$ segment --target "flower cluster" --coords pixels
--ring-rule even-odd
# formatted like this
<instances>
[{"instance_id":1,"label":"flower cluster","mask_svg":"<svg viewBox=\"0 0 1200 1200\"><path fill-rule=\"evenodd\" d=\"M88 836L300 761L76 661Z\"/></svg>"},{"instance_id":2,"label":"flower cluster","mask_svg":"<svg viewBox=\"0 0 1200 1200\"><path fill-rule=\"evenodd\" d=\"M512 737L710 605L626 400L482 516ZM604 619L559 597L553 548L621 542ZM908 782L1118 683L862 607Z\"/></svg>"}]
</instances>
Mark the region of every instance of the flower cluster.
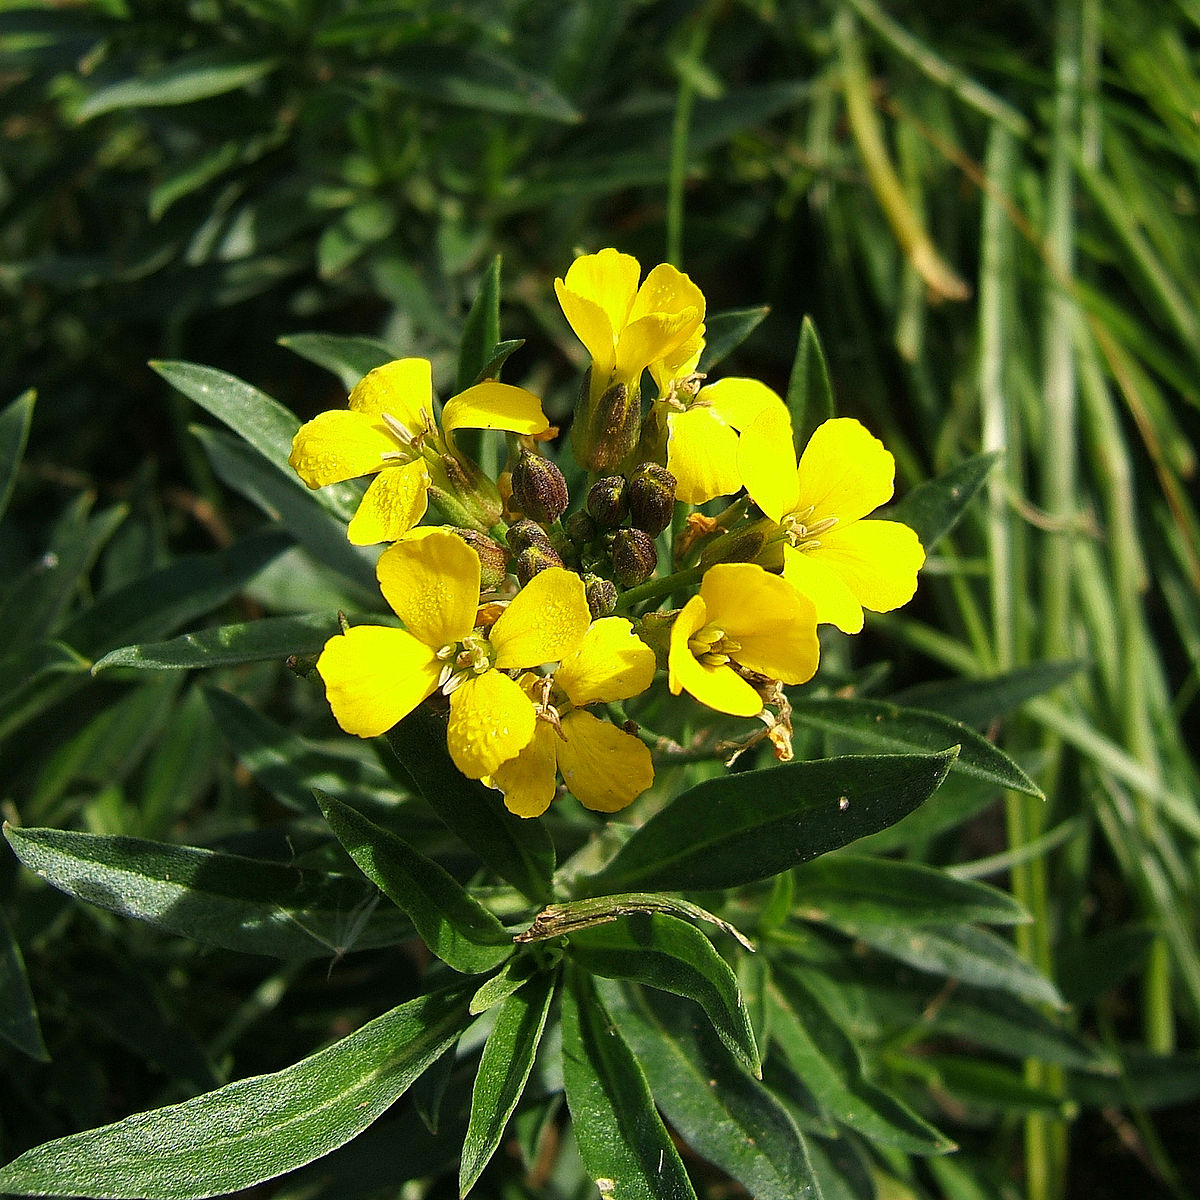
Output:
<instances>
[{"instance_id":1,"label":"flower cluster","mask_svg":"<svg viewBox=\"0 0 1200 1200\"><path fill-rule=\"evenodd\" d=\"M591 357L570 429L573 456L587 474L573 505L566 478L540 448L553 433L536 395L490 378L448 399L436 421L430 362L419 358L400 359L371 371L351 392L347 409L319 414L295 435L290 463L310 488L373 475L347 533L355 545L387 544L376 565L380 589L402 626L358 625L331 637L316 664L340 727L363 738L383 733L435 694L448 706L447 745L458 770L501 791L510 810L528 818L544 813L562 783L584 806L603 813L622 810L653 783L648 745L620 708L664 675L669 691L731 716L761 718L783 757L789 749L771 707L783 708L782 686L811 680L819 659L818 624L856 633L865 610L888 611L910 600L925 553L911 528L867 517L893 495L894 459L855 419L832 419L819 426L798 458L789 410L779 395L757 380L733 377L707 382L697 369L705 344L705 299L691 279L667 264L645 276L633 257L607 249L577 259L555 287L563 314ZM493 481L454 442L460 428L505 431L509 450L507 468ZM723 512L709 516L696 507L729 496ZM657 390L645 405L641 389L648 373ZM428 521L430 500L445 524Z\"/></svg>"}]
</instances>

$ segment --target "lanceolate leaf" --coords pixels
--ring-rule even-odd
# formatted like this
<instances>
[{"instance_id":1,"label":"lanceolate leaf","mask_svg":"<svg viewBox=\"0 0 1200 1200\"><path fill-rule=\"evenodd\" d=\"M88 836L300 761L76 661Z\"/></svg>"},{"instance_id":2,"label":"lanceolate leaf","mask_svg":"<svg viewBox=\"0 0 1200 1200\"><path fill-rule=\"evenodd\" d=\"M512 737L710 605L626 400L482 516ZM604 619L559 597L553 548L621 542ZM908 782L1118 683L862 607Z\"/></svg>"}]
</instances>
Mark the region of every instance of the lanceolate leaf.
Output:
<instances>
[{"instance_id":1,"label":"lanceolate leaf","mask_svg":"<svg viewBox=\"0 0 1200 1200\"><path fill-rule=\"evenodd\" d=\"M377 367L394 360L397 356L383 343L370 338L322 333L302 333L280 337L279 344L338 375L347 392L364 376Z\"/></svg>"},{"instance_id":2,"label":"lanceolate leaf","mask_svg":"<svg viewBox=\"0 0 1200 1200\"><path fill-rule=\"evenodd\" d=\"M179 1104L135 1115L108 1126L53 1141L28 1151L0 1171L0 1187L12 1192L48 1196L86 1196L107 1200L195 1200L246 1188L311 1162L349 1141L378 1118L459 1035L466 1020L466 989L422 996L394 1009L318 1053L276 1073L248 1078Z\"/></svg>"},{"instance_id":3,"label":"lanceolate leaf","mask_svg":"<svg viewBox=\"0 0 1200 1200\"><path fill-rule=\"evenodd\" d=\"M951 770L1042 799L1042 792L1015 762L973 729L935 713L901 707L882 701L854 699L829 698L803 701L793 707L792 718L794 723L842 737L880 751L904 753L933 751L957 743L961 750Z\"/></svg>"},{"instance_id":4,"label":"lanceolate leaf","mask_svg":"<svg viewBox=\"0 0 1200 1200\"><path fill-rule=\"evenodd\" d=\"M983 678L957 678L920 684L893 695L891 702L936 713L973 726L981 726L1016 710L1027 701L1063 683L1081 670L1084 663L1066 661L1038 663L1020 667L1000 675Z\"/></svg>"},{"instance_id":5,"label":"lanceolate leaf","mask_svg":"<svg viewBox=\"0 0 1200 1200\"><path fill-rule=\"evenodd\" d=\"M482 973L494 968L513 953L513 939L496 917L471 897L461 885L438 864L417 851L406 842L330 796L318 792L317 799L330 828L365 875L395 904L405 911L430 950L454 969L467 974Z\"/></svg>"},{"instance_id":6,"label":"lanceolate leaf","mask_svg":"<svg viewBox=\"0 0 1200 1200\"><path fill-rule=\"evenodd\" d=\"M709 314L706 320L705 333L705 347L699 366L700 371L709 372L746 339L766 316L769 310L766 306L751 307Z\"/></svg>"},{"instance_id":7,"label":"lanceolate leaf","mask_svg":"<svg viewBox=\"0 0 1200 1200\"><path fill-rule=\"evenodd\" d=\"M813 430L823 421L835 417L836 407L827 364L815 327L810 317L804 316L788 386L786 402L791 413L794 433L800 438L800 451Z\"/></svg>"},{"instance_id":8,"label":"lanceolate leaf","mask_svg":"<svg viewBox=\"0 0 1200 1200\"><path fill-rule=\"evenodd\" d=\"M638 982L693 1000L702 1008L722 1041L751 1074L761 1074L759 1056L748 1014L742 1004L736 977L702 932L686 922L662 913L637 913L623 919L581 930L569 936L569 956L577 965L595 975Z\"/></svg>"},{"instance_id":9,"label":"lanceolate leaf","mask_svg":"<svg viewBox=\"0 0 1200 1200\"><path fill-rule=\"evenodd\" d=\"M35 399L34 391L27 391L6 407L0 415L0 518L4 514L15 485L18 467L23 457L31 423Z\"/></svg>"},{"instance_id":10,"label":"lanceolate leaf","mask_svg":"<svg viewBox=\"0 0 1200 1200\"><path fill-rule=\"evenodd\" d=\"M501 258L497 255L492 261L482 279L479 291L468 314L460 346L457 375L456 392L464 391L478 380L500 338L500 274Z\"/></svg>"},{"instance_id":11,"label":"lanceolate leaf","mask_svg":"<svg viewBox=\"0 0 1200 1200\"><path fill-rule=\"evenodd\" d=\"M599 983L602 1000L643 1069L657 1104L688 1145L743 1185L758 1200L805 1200L816 1195L804 1143L789 1115L769 1091L733 1061L701 1014L652 991Z\"/></svg>"},{"instance_id":12,"label":"lanceolate leaf","mask_svg":"<svg viewBox=\"0 0 1200 1200\"><path fill-rule=\"evenodd\" d=\"M474 1184L499 1145L506 1126L524 1091L545 1026L557 972L543 971L536 975L519 990L505 999L499 1008L495 1023L485 1045L474 1087L469 1123L460 1162L459 1181L460 1195L465 1196Z\"/></svg>"},{"instance_id":13,"label":"lanceolate leaf","mask_svg":"<svg viewBox=\"0 0 1200 1200\"><path fill-rule=\"evenodd\" d=\"M898 503L888 508L884 514L889 519L904 523L915 529L926 551L953 529L999 457L998 452L975 455L937 478L923 482L913 489Z\"/></svg>"},{"instance_id":14,"label":"lanceolate leaf","mask_svg":"<svg viewBox=\"0 0 1200 1200\"><path fill-rule=\"evenodd\" d=\"M588 975L571 969L562 1002L562 1051L564 1084L573 1127L585 1169L598 1186L602 1197L619 1197L623 1200L695 1200L695 1194L677 1152L659 1117L642 1069L600 1001Z\"/></svg>"},{"instance_id":15,"label":"lanceolate leaf","mask_svg":"<svg viewBox=\"0 0 1200 1200\"><path fill-rule=\"evenodd\" d=\"M411 927L394 908L375 908L378 897L358 880L272 862L137 839L49 829L20 829L5 825L4 833L20 861L55 887L83 901L202 942L244 952L291 958L310 958L342 953L356 946L363 948L394 944L411 936Z\"/></svg>"},{"instance_id":16,"label":"lanceolate leaf","mask_svg":"<svg viewBox=\"0 0 1200 1200\"><path fill-rule=\"evenodd\" d=\"M932 755L856 756L789 764L705 781L676 798L640 827L603 870L587 883L594 894L631 890L716 889L737 886L773 875L895 823L921 804L940 784L958 752L954 749Z\"/></svg>"},{"instance_id":17,"label":"lanceolate leaf","mask_svg":"<svg viewBox=\"0 0 1200 1200\"><path fill-rule=\"evenodd\" d=\"M544 826L537 820L523 820L508 811L495 791L465 777L454 767L446 747L446 724L421 705L385 735L402 766L439 818L479 856L484 862L536 904L548 900L554 864L554 847Z\"/></svg>"},{"instance_id":18,"label":"lanceolate leaf","mask_svg":"<svg viewBox=\"0 0 1200 1200\"><path fill-rule=\"evenodd\" d=\"M0 1037L31 1058L45 1062L50 1058L43 1041L34 1000L30 990L21 952L4 913L0 910Z\"/></svg>"}]
</instances>

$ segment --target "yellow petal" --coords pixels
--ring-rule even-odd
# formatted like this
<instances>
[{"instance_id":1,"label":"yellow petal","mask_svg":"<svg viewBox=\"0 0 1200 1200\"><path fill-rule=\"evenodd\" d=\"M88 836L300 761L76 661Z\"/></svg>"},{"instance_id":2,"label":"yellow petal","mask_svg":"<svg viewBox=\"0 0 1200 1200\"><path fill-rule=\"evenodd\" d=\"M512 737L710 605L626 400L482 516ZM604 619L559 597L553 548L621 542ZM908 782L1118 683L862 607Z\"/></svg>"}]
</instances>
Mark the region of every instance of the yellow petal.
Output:
<instances>
[{"instance_id":1,"label":"yellow petal","mask_svg":"<svg viewBox=\"0 0 1200 1200\"><path fill-rule=\"evenodd\" d=\"M924 561L924 550L915 532L903 523L881 520L858 521L847 528L835 527L820 536L820 545L807 554L828 566L843 580L862 606L875 612L888 612L908 602L915 593L918 572Z\"/></svg>"},{"instance_id":2,"label":"yellow petal","mask_svg":"<svg viewBox=\"0 0 1200 1200\"><path fill-rule=\"evenodd\" d=\"M415 434L424 427L423 413L432 416L432 364L427 358L406 358L393 361L372 370L357 384L350 394L349 405L351 410L374 416L388 413Z\"/></svg>"},{"instance_id":3,"label":"yellow petal","mask_svg":"<svg viewBox=\"0 0 1200 1200\"><path fill-rule=\"evenodd\" d=\"M894 488L895 462L889 451L855 419L838 418L824 422L814 432L800 459L798 506L803 509L813 506L814 511L805 521L810 525L829 517L837 517L839 529L873 511L891 498Z\"/></svg>"},{"instance_id":4,"label":"yellow petal","mask_svg":"<svg viewBox=\"0 0 1200 1200\"><path fill-rule=\"evenodd\" d=\"M522 388L494 381L486 381L468 389L449 400L442 412L442 426L448 433L459 427L502 430L529 435L539 434L549 428L549 423L542 410L541 402L536 395Z\"/></svg>"},{"instance_id":5,"label":"yellow petal","mask_svg":"<svg viewBox=\"0 0 1200 1200\"><path fill-rule=\"evenodd\" d=\"M703 320L706 306L703 294L688 276L670 264L660 264L650 271L639 288L626 318L625 324L632 324L647 315L658 313L681 313L689 309L695 310L698 322Z\"/></svg>"},{"instance_id":6,"label":"yellow petal","mask_svg":"<svg viewBox=\"0 0 1200 1200\"><path fill-rule=\"evenodd\" d=\"M563 282L568 290L591 301L601 309L614 336L627 324L637 291L641 268L637 260L612 248L605 248L595 254L581 256L572 263Z\"/></svg>"},{"instance_id":7,"label":"yellow petal","mask_svg":"<svg viewBox=\"0 0 1200 1200\"><path fill-rule=\"evenodd\" d=\"M737 563L713 565L703 576L700 592L708 611L708 622L721 628L728 638L740 644L740 649L731 652L731 656L744 667L786 683L804 683L815 674L819 658L819 643L816 631L816 612L812 602L781 577L770 574L755 564Z\"/></svg>"},{"instance_id":8,"label":"yellow petal","mask_svg":"<svg viewBox=\"0 0 1200 1200\"><path fill-rule=\"evenodd\" d=\"M496 652L495 665L502 669L533 666L559 661L576 649L586 633L591 619L583 583L579 576L563 568L554 567L540 572L521 590L492 627L490 641Z\"/></svg>"},{"instance_id":9,"label":"yellow petal","mask_svg":"<svg viewBox=\"0 0 1200 1200\"><path fill-rule=\"evenodd\" d=\"M399 442L383 423L367 415L346 410L336 410L323 413L301 426L294 437L288 463L311 489L379 471L385 463L384 455L398 450Z\"/></svg>"},{"instance_id":10,"label":"yellow petal","mask_svg":"<svg viewBox=\"0 0 1200 1200\"><path fill-rule=\"evenodd\" d=\"M695 373L705 345L705 326L701 323L690 336L662 357L649 363L649 369L657 387L659 397L664 397L669 393L672 383Z\"/></svg>"},{"instance_id":11,"label":"yellow petal","mask_svg":"<svg viewBox=\"0 0 1200 1200\"><path fill-rule=\"evenodd\" d=\"M743 431L739 440L737 458L739 474L752 499L772 521L779 523L785 515L796 510L799 495L797 465L790 416L785 406L780 402L764 409Z\"/></svg>"},{"instance_id":12,"label":"yellow petal","mask_svg":"<svg viewBox=\"0 0 1200 1200\"><path fill-rule=\"evenodd\" d=\"M515 757L529 744L535 732L536 718L532 701L515 681L497 670L489 670L482 674L469 679L451 693L447 741L449 752L457 768L469 778L478 779L495 774L502 764Z\"/></svg>"},{"instance_id":13,"label":"yellow petal","mask_svg":"<svg viewBox=\"0 0 1200 1200\"><path fill-rule=\"evenodd\" d=\"M651 683L655 670L655 656L652 650L634 634L631 623L623 618L609 617L592 622L576 651L567 656L555 673L555 681L576 706L627 699L643 692Z\"/></svg>"},{"instance_id":14,"label":"yellow petal","mask_svg":"<svg viewBox=\"0 0 1200 1200\"><path fill-rule=\"evenodd\" d=\"M704 599L699 595L691 598L678 615L672 627L668 656L669 688L674 695L685 689L699 701L719 711L741 716L755 716L762 710L762 701L753 688L727 665L711 666L700 664L688 646L689 639L710 620Z\"/></svg>"},{"instance_id":15,"label":"yellow petal","mask_svg":"<svg viewBox=\"0 0 1200 1200\"><path fill-rule=\"evenodd\" d=\"M668 418L667 467L677 480L676 499L689 504L700 504L718 496L732 494L740 489L742 482L737 467L737 433L708 408L694 407L682 412L669 413Z\"/></svg>"},{"instance_id":16,"label":"yellow petal","mask_svg":"<svg viewBox=\"0 0 1200 1200\"><path fill-rule=\"evenodd\" d=\"M489 779L490 784L503 792L506 807L516 815L527 818L540 816L548 807L555 796L557 776L556 757L559 740L558 734L548 722L538 720L532 741L515 757L502 764Z\"/></svg>"},{"instance_id":17,"label":"yellow petal","mask_svg":"<svg viewBox=\"0 0 1200 1200\"><path fill-rule=\"evenodd\" d=\"M593 379L601 381L598 386L603 389L612 373L615 361L616 336L608 316L600 305L590 299L568 289L561 280L555 280L556 294L565 317L578 338L587 350L592 360Z\"/></svg>"},{"instance_id":18,"label":"yellow petal","mask_svg":"<svg viewBox=\"0 0 1200 1200\"><path fill-rule=\"evenodd\" d=\"M362 546L397 541L422 519L427 507L428 471L422 460L389 466L378 474L366 491L358 509L347 530L348 539L353 544Z\"/></svg>"},{"instance_id":19,"label":"yellow petal","mask_svg":"<svg viewBox=\"0 0 1200 1200\"><path fill-rule=\"evenodd\" d=\"M562 721L564 740L559 742L557 749L558 765L568 790L586 807L594 811L610 813L623 809L652 784L654 775L650 752L640 739L584 711L573 710Z\"/></svg>"},{"instance_id":20,"label":"yellow petal","mask_svg":"<svg viewBox=\"0 0 1200 1200\"><path fill-rule=\"evenodd\" d=\"M786 406L778 394L758 380L744 377L728 377L702 388L697 395L697 403L712 408L724 421L740 431L744 431L766 410L774 408L787 414Z\"/></svg>"},{"instance_id":21,"label":"yellow petal","mask_svg":"<svg viewBox=\"0 0 1200 1200\"><path fill-rule=\"evenodd\" d=\"M819 554L785 546L783 578L813 602L818 623L831 623L847 634L860 632L864 623L862 607L845 580Z\"/></svg>"},{"instance_id":22,"label":"yellow petal","mask_svg":"<svg viewBox=\"0 0 1200 1200\"><path fill-rule=\"evenodd\" d=\"M395 543L383 552L377 563L377 576L385 598L414 637L435 650L447 644L460 641L472 631L478 606L481 570L478 555L460 537L442 530L432 530L425 536Z\"/></svg>"},{"instance_id":23,"label":"yellow petal","mask_svg":"<svg viewBox=\"0 0 1200 1200\"><path fill-rule=\"evenodd\" d=\"M329 640L317 661L317 670L326 684L327 696L336 720L345 731L361 737L373 737L388 730L411 711L435 689L441 666L428 647L404 630L373 626L358 626Z\"/></svg>"},{"instance_id":24,"label":"yellow petal","mask_svg":"<svg viewBox=\"0 0 1200 1200\"><path fill-rule=\"evenodd\" d=\"M670 354L694 332L702 320L702 313L695 308L688 308L678 313L650 313L633 321L619 333L616 350L615 370L619 379L634 382L639 381L642 373L651 363Z\"/></svg>"}]
</instances>

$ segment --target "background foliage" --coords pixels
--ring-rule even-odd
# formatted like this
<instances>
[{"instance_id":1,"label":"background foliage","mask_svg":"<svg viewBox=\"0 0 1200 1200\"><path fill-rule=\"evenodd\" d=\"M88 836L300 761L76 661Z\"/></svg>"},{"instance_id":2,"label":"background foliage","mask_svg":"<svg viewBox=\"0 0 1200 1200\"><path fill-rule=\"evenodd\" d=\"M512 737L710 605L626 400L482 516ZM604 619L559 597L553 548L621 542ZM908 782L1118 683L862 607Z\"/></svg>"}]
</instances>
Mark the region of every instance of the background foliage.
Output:
<instances>
[{"instance_id":1,"label":"background foliage","mask_svg":"<svg viewBox=\"0 0 1200 1200\"><path fill-rule=\"evenodd\" d=\"M839 1016L882 1079L939 1099L933 1119L964 1147L958 1156L921 1160L823 1143L847 1195L1096 1195L1115 1182L1179 1196L1196 1187L1188 1124L1200 1086L1195 717L1200 661L1200 542L1191 490L1197 439L1197 8L1092 0L988 5L970 14L936 3L540 3L323 3L318 0L27 5L0 2L0 366L5 383L0 452L13 488L0 534L4 806L12 825L134 837L345 870L348 883L298 905L307 929L283 923L278 960L179 938L52 890L6 855L0 867L5 902L3 1153L292 1062L418 990L420 963L380 948L405 933L338 856L311 797L314 785L371 814L394 789L384 764L331 734L320 698L273 662L167 672L88 668L108 651L211 625L370 601L371 564L348 553L322 564L264 525L263 510L299 536L286 496L192 403L214 377L148 359L210 364L308 415L340 404L346 385L383 355L428 354L445 395L467 311L495 254L503 255L503 336L528 338L505 374L545 396L552 420L569 412L578 353L547 286L578 248L614 244L651 264L669 256L701 284L714 310L771 306L730 362L785 391L803 315L815 318L840 411L861 416L898 455L902 493L982 452L1002 452L979 498L928 566L917 606L826 658L852 687L984 726L1039 781L1047 802L967 780L868 849L1008 885L1036 921L1015 928L1016 944L1072 1005L1039 1045L1010 1041L1021 1020L1001 1011L981 1054L982 1017L960 1018L884 956L838 990ZM458 1156L455 1141L417 1135L433 1100L413 1097L402 1163L369 1133L345 1152L330 1194L395 1194L404 1178L437 1178ZM532 1108L515 1130L530 1159L494 1162L496 1194L575 1195L573 1150L536 1158L537 1131L556 1117ZM827 938L787 875L756 911L813 962ZM457 853L429 815L408 833L439 858ZM839 930L878 950L888 934L847 913ZM837 745L830 716L807 716L813 751ZM626 1015L630 1041L654 1038L654 1007ZM980 677L1006 679L1005 704L979 708ZM688 1158L700 1188L720 1180ZM290 625L279 647L304 650ZM886 655L887 675L858 670Z\"/></svg>"}]
</instances>

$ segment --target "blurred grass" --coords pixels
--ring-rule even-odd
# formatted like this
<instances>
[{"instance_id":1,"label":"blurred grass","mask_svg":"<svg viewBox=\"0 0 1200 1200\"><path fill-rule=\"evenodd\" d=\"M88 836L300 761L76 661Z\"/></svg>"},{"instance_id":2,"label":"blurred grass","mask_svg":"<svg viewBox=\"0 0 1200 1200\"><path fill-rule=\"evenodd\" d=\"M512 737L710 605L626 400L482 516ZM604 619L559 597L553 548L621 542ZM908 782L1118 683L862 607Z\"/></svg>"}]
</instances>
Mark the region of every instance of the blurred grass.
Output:
<instances>
[{"instance_id":1,"label":"blurred grass","mask_svg":"<svg viewBox=\"0 0 1200 1200\"><path fill-rule=\"evenodd\" d=\"M447 353L491 256L504 254L504 335L532 336L508 375L544 393L557 419L570 411L566 363L578 354L547 286L578 248L611 245L689 270L717 310L768 302L772 313L732 362L784 391L803 316L816 319L842 411L863 417L897 454L902 491L982 450L1003 452L981 502L932 559L915 609L873 623L902 647L892 682L989 675L1048 660L1080 660L1088 669L993 732L1038 775L1047 805L1016 796L974 832L1011 865L1011 887L1036 917L1017 944L1077 1000L1071 1020L1125 1052L1194 1057L1200 1025L1196 696L1200 680L1200 533L1195 500L1200 312L1200 5L1066 0L1047 6L998 2L965 12L947 3L756 0L734 3L410 3L286 0L174 6L102 0L47 6L0 0L0 369L5 403L30 386L43 396L0 556L10 570L47 546L49 523L76 493L131 505L107 566L113 581L251 521L210 476L185 428L190 416L143 365L153 356L213 363L288 401L302 416L326 407L337 386L273 344L310 328L376 337L398 353L430 354L447 388L455 367ZM96 796L98 734L39 726L41 742L9 753L17 805L39 795L31 775L49 755L60 775L44 794L47 814L121 832L123 804ZM1030 1196L1081 1194L1104 1173L1077 1148L1098 1126L1032 1116L1021 1155L998 1133L956 1185L961 1196L992 1171L1022 1171ZM1181 1195L1192 1147L1129 1081L1131 1177ZM162 807L171 765L130 745L120 798L196 832L213 815ZM189 687L171 724L179 773L214 736ZM910 852L964 866L966 839L923 840ZM224 768L216 825L235 827L239 781ZM1149 948L1139 971L1111 948L1146 929ZM1071 1096L1072 1081L1035 1063L1027 1081ZM72 602L105 583L84 570Z\"/></svg>"}]
</instances>

